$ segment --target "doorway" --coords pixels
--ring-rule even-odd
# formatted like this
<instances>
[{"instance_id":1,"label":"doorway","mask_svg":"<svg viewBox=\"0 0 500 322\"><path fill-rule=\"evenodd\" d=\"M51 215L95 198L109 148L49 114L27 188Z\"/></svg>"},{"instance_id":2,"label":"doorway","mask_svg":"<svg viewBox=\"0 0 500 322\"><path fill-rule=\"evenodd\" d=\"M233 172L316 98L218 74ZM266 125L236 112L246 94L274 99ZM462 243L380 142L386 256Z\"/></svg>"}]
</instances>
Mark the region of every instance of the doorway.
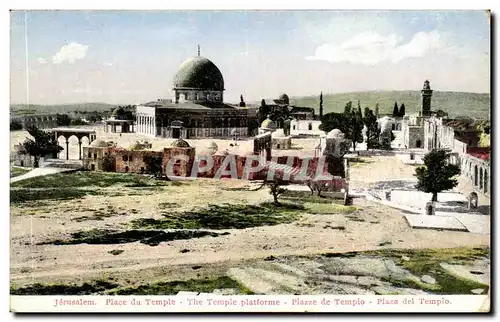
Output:
<instances>
[{"instance_id":1,"label":"doorway","mask_svg":"<svg viewBox=\"0 0 500 322\"><path fill-rule=\"evenodd\" d=\"M416 142L416 148L421 148L421 145L422 143L420 139L419 138Z\"/></svg>"},{"instance_id":2,"label":"doorway","mask_svg":"<svg viewBox=\"0 0 500 322\"><path fill-rule=\"evenodd\" d=\"M173 128L172 131L172 137L176 139L179 139L180 137L180 128Z\"/></svg>"}]
</instances>

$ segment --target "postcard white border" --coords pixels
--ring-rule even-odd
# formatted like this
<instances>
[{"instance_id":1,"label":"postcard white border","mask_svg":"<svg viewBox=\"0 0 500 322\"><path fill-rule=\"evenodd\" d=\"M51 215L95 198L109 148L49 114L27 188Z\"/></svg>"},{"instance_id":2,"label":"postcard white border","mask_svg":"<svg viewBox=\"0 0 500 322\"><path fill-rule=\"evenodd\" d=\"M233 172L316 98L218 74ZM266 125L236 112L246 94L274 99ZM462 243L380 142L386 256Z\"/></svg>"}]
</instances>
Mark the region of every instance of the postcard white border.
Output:
<instances>
[{"instance_id":1,"label":"postcard white border","mask_svg":"<svg viewBox=\"0 0 500 322\"><path fill-rule=\"evenodd\" d=\"M423 10L450 9L468 9L472 10L491 9L498 15L500 11L500 2L491 0L459 1L446 1L424 0L414 2L387 0L380 0L375 2L364 0L357 0L334 2L321 0L295 1L258 0L233 2L222 0L213 0L209 2L199 0L167 1L152 1L148 0L124 2L88 0L80 3L75 2L51 0L42 2L36 1L7 0L1 3L6 7L1 11L4 30L2 36L3 48L9 48L9 31L10 25L9 9L115 9L249 9L381 9L419 9ZM2 309L2 321L10 321L14 319L13 315L7 313L11 304L16 305L17 297L10 297L6 290L10 284L9 273L9 259L5 258L4 262L2 285L2 303L7 306ZM3 236L9 236L9 202L7 197L9 192L9 186L5 185L4 190L4 197L1 201L3 206L4 212L2 228L6 230ZM9 103L9 81L7 77L2 77L4 83L2 95L5 112ZM4 75L9 74L10 67L9 62L9 50L1 51ZM40 296L27 301L34 301L33 305L37 306L50 300L46 297ZM3 124L0 128L7 132L9 128L8 117L0 118ZM2 254L9 256L9 243L4 240ZM8 168L7 158L5 158L4 172L7 179ZM287 317L287 319L302 318L316 318L301 315L297 317ZM122 317L107 317L108 321L123 319ZM220 317L200 316L204 319L218 319ZM433 317L425 316L425 319L441 319L440 316ZM81 317L81 320L94 319L97 317ZM28 317L25 321L30 321L36 317ZM468 301L463 305L470 306L472 302ZM139 316L132 316L133 319L143 319ZM498 118L495 114L495 122L500 124ZM499 199L495 188L495 199ZM260 316L259 319L274 318ZM428 311L420 309L414 312ZM180 317L168 317L174 320ZM482 296L474 296L476 300ZM50 320L57 317L49 316ZM492 91L497 89L498 83ZM68 316L61 315L62 319ZM497 163L494 168L499 168Z\"/></svg>"}]
</instances>

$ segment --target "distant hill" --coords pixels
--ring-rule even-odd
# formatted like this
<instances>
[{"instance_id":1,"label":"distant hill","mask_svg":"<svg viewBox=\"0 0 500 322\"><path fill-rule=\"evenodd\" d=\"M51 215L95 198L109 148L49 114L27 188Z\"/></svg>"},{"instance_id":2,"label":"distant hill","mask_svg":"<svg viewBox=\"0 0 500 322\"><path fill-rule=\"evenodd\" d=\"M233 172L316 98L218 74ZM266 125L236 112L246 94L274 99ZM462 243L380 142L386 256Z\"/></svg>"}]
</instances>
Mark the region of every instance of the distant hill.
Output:
<instances>
[{"instance_id":1,"label":"distant hill","mask_svg":"<svg viewBox=\"0 0 500 322\"><path fill-rule=\"evenodd\" d=\"M395 100L399 105L405 104L406 113L419 113L421 106L421 96L420 91L371 91L369 92L357 92L334 94L323 94L323 99L324 113L335 112L342 112L346 103L351 100L356 108L358 99L362 108L368 107L374 109L377 102L379 103L379 114L392 114ZM433 111L442 110L448 113L450 117L465 116L480 119L490 119L491 104L490 101L490 94L457 92L450 92L434 91L432 98L432 103L431 108ZM315 96L299 97L291 97L291 103L298 106L303 106L314 107L317 113L319 113L319 95ZM266 102L271 102L271 100L266 100Z\"/></svg>"},{"instance_id":2,"label":"distant hill","mask_svg":"<svg viewBox=\"0 0 500 322\"><path fill-rule=\"evenodd\" d=\"M115 105L104 103L76 103L74 104L48 105L36 105L32 104L28 105L24 104L15 104L10 106L11 115L36 114L44 114L65 113L69 113L77 111L85 111L89 112L96 111L102 112L111 110L117 107L117 105Z\"/></svg>"}]
</instances>

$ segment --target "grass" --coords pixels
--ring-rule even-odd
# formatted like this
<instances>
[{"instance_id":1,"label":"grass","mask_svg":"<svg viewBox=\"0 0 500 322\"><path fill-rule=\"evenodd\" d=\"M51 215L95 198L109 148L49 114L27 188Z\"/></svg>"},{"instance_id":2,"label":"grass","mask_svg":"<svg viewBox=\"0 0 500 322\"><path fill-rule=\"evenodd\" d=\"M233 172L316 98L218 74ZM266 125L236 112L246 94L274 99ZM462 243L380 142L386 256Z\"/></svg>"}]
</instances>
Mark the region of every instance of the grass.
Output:
<instances>
[{"instance_id":1,"label":"grass","mask_svg":"<svg viewBox=\"0 0 500 322\"><path fill-rule=\"evenodd\" d=\"M11 187L30 188L76 188L89 187L93 186L103 188L120 185L126 187L152 187L169 185L170 182L157 180L140 175L86 171L77 171L79 172L63 173L32 178L17 182L11 184Z\"/></svg>"},{"instance_id":2,"label":"grass","mask_svg":"<svg viewBox=\"0 0 500 322\"><path fill-rule=\"evenodd\" d=\"M276 206L272 203L263 203L259 205L233 204L227 204L217 205L211 204L205 207L196 208L192 210L180 213L176 212L167 212L163 213L164 219L141 218L131 221L132 228L174 229L242 229L260 226L269 226L292 222L298 219L300 211L305 211L302 206L289 203L283 203L279 206Z\"/></svg>"},{"instance_id":3,"label":"grass","mask_svg":"<svg viewBox=\"0 0 500 322\"><path fill-rule=\"evenodd\" d=\"M32 170L30 169L13 166L11 166L10 171L10 178L16 177L24 174Z\"/></svg>"},{"instance_id":4,"label":"grass","mask_svg":"<svg viewBox=\"0 0 500 322\"><path fill-rule=\"evenodd\" d=\"M79 285L75 284L45 284L37 283L23 287L17 288L13 285L11 285L10 290L10 295L88 295L105 291L106 290L115 288L119 286L118 284L107 282L109 281L96 280L98 281L93 281L84 283Z\"/></svg>"},{"instance_id":5,"label":"grass","mask_svg":"<svg viewBox=\"0 0 500 322\"><path fill-rule=\"evenodd\" d=\"M353 206L348 206L336 204L328 203L317 203L305 202L304 205L306 211L312 214L349 214L357 211L357 207Z\"/></svg>"},{"instance_id":6,"label":"grass","mask_svg":"<svg viewBox=\"0 0 500 322\"><path fill-rule=\"evenodd\" d=\"M92 229L90 230L82 231L71 234L71 239L61 240L60 239L39 243L39 245L44 245L48 244L59 245L92 244L117 244L130 243L139 241L150 246L157 246L159 243L168 241L185 239L198 238L208 236L216 237L221 234L205 231L181 231L167 232L160 230L133 230L121 231L102 229Z\"/></svg>"},{"instance_id":7,"label":"grass","mask_svg":"<svg viewBox=\"0 0 500 322\"><path fill-rule=\"evenodd\" d=\"M395 261L396 265L402 266L414 275L420 277L424 275L430 275L436 279L436 285L429 285L418 281L410 280L399 281L390 278L386 280L395 286L417 288L439 294L471 294L471 290L479 288L484 289L486 294L490 286L484 284L454 276L441 268L440 263L444 262L452 264L466 264L472 261L484 258L489 256L489 248L476 248L458 247L460 248L440 249L425 249L403 250L380 250L369 253L391 258ZM402 260L403 256L409 257L409 260Z\"/></svg>"},{"instance_id":8,"label":"grass","mask_svg":"<svg viewBox=\"0 0 500 322\"><path fill-rule=\"evenodd\" d=\"M95 195L100 194L97 192L89 189L89 190L70 188L63 189L42 189L38 190L28 189L10 189L10 204L17 204L29 202L38 202L42 200L72 200L85 197L87 195Z\"/></svg>"},{"instance_id":9,"label":"grass","mask_svg":"<svg viewBox=\"0 0 500 322\"><path fill-rule=\"evenodd\" d=\"M224 276L220 276L218 277L214 277L202 279L192 279L183 281L163 282L158 282L134 287L130 287L113 290L105 293L112 295L174 295L182 291L210 293L216 289L231 288L238 289L240 294L253 294L250 290L228 277Z\"/></svg>"}]
</instances>

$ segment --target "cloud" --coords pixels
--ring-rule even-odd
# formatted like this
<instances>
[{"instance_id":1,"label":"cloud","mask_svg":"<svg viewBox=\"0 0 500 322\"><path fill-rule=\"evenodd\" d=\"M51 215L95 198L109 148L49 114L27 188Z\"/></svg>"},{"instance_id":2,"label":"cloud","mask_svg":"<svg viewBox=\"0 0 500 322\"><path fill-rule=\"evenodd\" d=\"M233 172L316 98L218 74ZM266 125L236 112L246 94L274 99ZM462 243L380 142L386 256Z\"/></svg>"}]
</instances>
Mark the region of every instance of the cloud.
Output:
<instances>
[{"instance_id":1,"label":"cloud","mask_svg":"<svg viewBox=\"0 0 500 322\"><path fill-rule=\"evenodd\" d=\"M111 62L105 62L104 61L103 66L110 67L114 66L115 65Z\"/></svg>"},{"instance_id":2,"label":"cloud","mask_svg":"<svg viewBox=\"0 0 500 322\"><path fill-rule=\"evenodd\" d=\"M335 45L327 43L317 47L314 56L309 56L305 58L308 60L322 60L334 63L348 62L354 64L360 64L370 66L387 61L396 63L406 59L422 57L434 51L443 49L443 45L439 34L435 31L429 32L417 32L408 43L402 45L402 37L398 37L395 33L387 36L383 36L375 32L366 32L358 34L352 38L344 42L339 45Z\"/></svg>"},{"instance_id":3,"label":"cloud","mask_svg":"<svg viewBox=\"0 0 500 322\"><path fill-rule=\"evenodd\" d=\"M88 46L76 43L77 42L72 42L68 44L63 46L62 46L60 50L53 57L53 63L56 64L67 62L71 64L78 60L84 59L86 55L88 50Z\"/></svg>"},{"instance_id":4,"label":"cloud","mask_svg":"<svg viewBox=\"0 0 500 322\"><path fill-rule=\"evenodd\" d=\"M41 64L46 64L47 62L45 58L40 57L40 58L37 59L38 63Z\"/></svg>"}]
</instances>

